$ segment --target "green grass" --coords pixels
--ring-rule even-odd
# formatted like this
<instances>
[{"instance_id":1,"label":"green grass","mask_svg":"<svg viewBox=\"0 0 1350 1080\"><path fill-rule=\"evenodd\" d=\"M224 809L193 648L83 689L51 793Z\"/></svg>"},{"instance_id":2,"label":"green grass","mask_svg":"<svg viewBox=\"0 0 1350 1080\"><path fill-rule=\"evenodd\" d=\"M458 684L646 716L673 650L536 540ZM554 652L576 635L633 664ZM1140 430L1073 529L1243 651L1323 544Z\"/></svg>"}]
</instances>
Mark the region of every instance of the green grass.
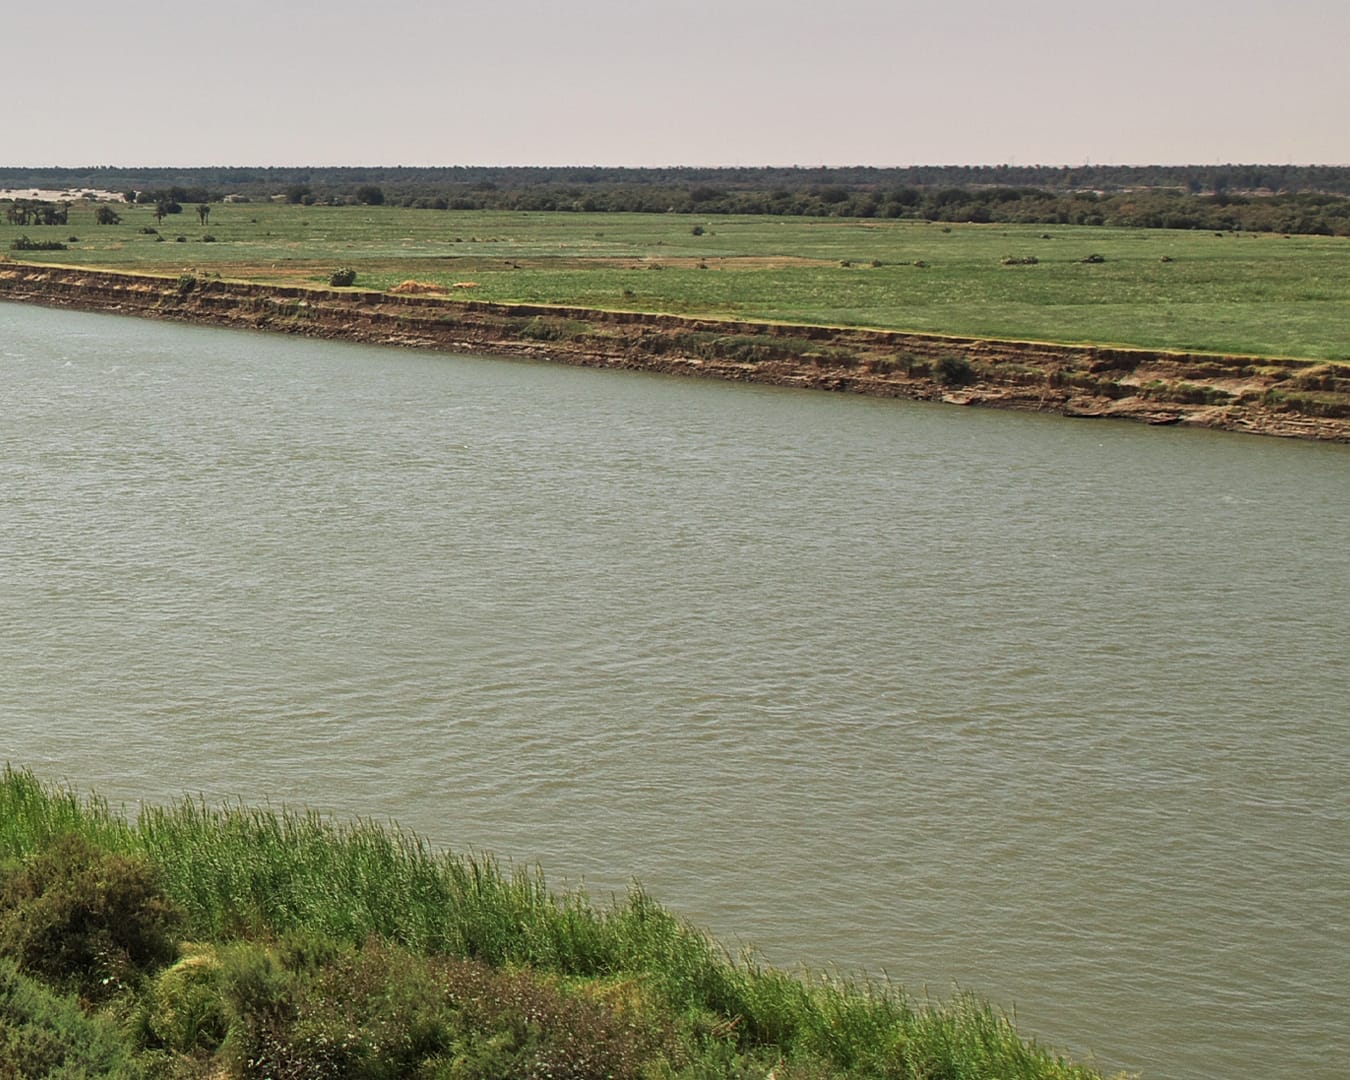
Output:
<instances>
[{"instance_id":1,"label":"green grass","mask_svg":"<svg viewBox=\"0 0 1350 1080\"><path fill-rule=\"evenodd\" d=\"M22 252L27 261L160 273L216 273L234 279L322 285L340 265L357 270L357 287L385 289L410 279L446 286L472 281L451 295L494 301L539 303L1051 341L1121 344L1153 348L1350 361L1350 238L1057 226L955 225L873 220L408 210L382 207L309 207L274 204L220 204L203 227L191 209L157 224L149 207L121 207L122 225L97 226L92 206L76 205L67 226L26 230L35 237L78 235L66 252ZM0 224L0 251L24 232L23 227ZM1003 265L1008 258L1037 260L1036 265ZM139 231L156 227L165 241Z\"/></svg>"},{"instance_id":2,"label":"green grass","mask_svg":"<svg viewBox=\"0 0 1350 1080\"><path fill-rule=\"evenodd\" d=\"M112 940L97 924L100 910L163 912L152 904L116 905L119 880L139 891L147 865L162 884L184 944L181 962L137 977L126 963L116 968L124 986L96 1015L121 1017L128 1047L167 1076L198 1075L174 1067L224 1067L230 1076L251 1077L309 1062L303 1075L538 1076L541 1060L553 1061L559 1075L688 1078L776 1073L781 1077L1006 1078L1091 1078L1098 1075L1027 1040L994 1007L967 994L945 1003L916 1003L893 985L800 977L763 967L749 954L733 960L716 943L636 889L607 906L594 906L583 893L549 891L539 873L503 873L494 861L436 852L415 836L367 822L339 827L313 814L238 806L213 809L191 801L141 809L136 818L8 767L0 779L0 942L30 942L34 919L71 918L73 931L96 942ZM80 1018L48 991L13 983L31 1004L16 1022L78 1029ZM111 1060L106 1024L79 1035ZM93 985L87 972L72 972L70 985ZM27 868L52 891L36 895ZM394 1045L407 1067L390 1068ZM0 1043L12 1036L0 1011ZM94 890L98 903L84 904L82 890Z\"/></svg>"}]
</instances>

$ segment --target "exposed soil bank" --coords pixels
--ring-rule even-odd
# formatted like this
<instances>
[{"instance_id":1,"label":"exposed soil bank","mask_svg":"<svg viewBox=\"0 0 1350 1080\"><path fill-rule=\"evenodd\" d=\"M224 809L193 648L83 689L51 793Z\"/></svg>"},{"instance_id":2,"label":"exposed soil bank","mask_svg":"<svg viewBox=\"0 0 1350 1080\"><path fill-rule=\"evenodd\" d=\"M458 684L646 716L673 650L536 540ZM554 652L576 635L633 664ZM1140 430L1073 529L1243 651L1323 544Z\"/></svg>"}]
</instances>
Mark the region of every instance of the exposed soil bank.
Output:
<instances>
[{"instance_id":1,"label":"exposed soil bank","mask_svg":"<svg viewBox=\"0 0 1350 1080\"><path fill-rule=\"evenodd\" d=\"M1304 360L1152 352L1148 350L976 339L887 331L755 323L557 307L490 304L421 293L391 294L352 289L303 288L126 274L0 262L0 299L390 345L535 358L576 365L647 370L806 388L1050 412L1079 417L1105 417L1350 442L1350 367Z\"/></svg>"}]
</instances>

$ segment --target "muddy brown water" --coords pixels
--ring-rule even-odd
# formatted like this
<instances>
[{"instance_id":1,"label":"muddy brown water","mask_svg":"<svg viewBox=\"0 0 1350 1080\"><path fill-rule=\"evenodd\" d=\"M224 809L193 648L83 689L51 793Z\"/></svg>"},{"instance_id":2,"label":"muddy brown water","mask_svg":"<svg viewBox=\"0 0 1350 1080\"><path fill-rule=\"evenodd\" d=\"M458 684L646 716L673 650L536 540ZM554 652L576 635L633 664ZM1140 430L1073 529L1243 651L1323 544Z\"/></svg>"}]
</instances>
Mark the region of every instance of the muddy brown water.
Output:
<instances>
[{"instance_id":1,"label":"muddy brown water","mask_svg":"<svg viewBox=\"0 0 1350 1080\"><path fill-rule=\"evenodd\" d=\"M447 847L490 851L604 898L634 880L733 947L755 945L772 964L885 974L921 997L968 987L1013 1011L1023 1032L1112 1068L1177 1079L1344 1075L1350 946L1350 447L996 412L290 339L0 304L0 758L129 804L191 795L310 806L337 815L395 819Z\"/></svg>"}]
</instances>

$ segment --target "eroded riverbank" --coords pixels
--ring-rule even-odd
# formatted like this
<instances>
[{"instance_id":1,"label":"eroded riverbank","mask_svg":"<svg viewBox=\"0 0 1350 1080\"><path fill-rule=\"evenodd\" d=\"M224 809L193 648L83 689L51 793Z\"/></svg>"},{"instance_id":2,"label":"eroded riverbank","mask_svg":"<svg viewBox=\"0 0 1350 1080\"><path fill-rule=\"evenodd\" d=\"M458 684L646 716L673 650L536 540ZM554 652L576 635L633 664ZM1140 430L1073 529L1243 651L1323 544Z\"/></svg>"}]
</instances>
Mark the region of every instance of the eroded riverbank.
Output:
<instances>
[{"instance_id":1,"label":"eroded riverbank","mask_svg":"<svg viewBox=\"0 0 1350 1080\"><path fill-rule=\"evenodd\" d=\"M1350 441L1350 367L1309 360L1155 352L1140 349L977 339L889 331L730 321L562 307L499 304L453 299L442 292L387 293L356 289L302 288L241 283L187 274L174 278L5 262L0 268L0 299L379 344L535 358L582 366L625 368L804 388L1057 413L1073 417L1123 419L1335 441Z\"/></svg>"}]
</instances>

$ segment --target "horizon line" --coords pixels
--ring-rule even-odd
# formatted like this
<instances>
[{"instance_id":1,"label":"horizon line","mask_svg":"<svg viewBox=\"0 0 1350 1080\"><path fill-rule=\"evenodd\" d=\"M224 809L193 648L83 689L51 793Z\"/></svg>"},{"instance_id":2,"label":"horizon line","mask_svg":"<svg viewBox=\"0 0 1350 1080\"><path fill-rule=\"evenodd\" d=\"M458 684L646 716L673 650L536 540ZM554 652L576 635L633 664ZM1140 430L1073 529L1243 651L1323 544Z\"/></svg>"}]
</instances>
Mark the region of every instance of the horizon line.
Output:
<instances>
[{"instance_id":1,"label":"horizon line","mask_svg":"<svg viewBox=\"0 0 1350 1080\"><path fill-rule=\"evenodd\" d=\"M373 169L396 170L475 169L597 169L630 171L707 170L746 171L769 170L824 171L867 169L879 171L894 171L916 169L997 169L1020 170L1052 169L1061 170L1108 168L1204 169L1227 168L1350 168L1350 163L1320 162L1229 161L1220 163L1106 162L1016 164L1008 162L933 162L885 165L868 163L832 164L769 163L749 164L670 163L666 164L601 164L593 162L551 163L487 163L424 164L358 162L341 164L308 162L227 164L218 162L207 164L94 164L64 165L55 163L0 165L3 171L36 171L47 169L75 171L248 169Z\"/></svg>"}]
</instances>

